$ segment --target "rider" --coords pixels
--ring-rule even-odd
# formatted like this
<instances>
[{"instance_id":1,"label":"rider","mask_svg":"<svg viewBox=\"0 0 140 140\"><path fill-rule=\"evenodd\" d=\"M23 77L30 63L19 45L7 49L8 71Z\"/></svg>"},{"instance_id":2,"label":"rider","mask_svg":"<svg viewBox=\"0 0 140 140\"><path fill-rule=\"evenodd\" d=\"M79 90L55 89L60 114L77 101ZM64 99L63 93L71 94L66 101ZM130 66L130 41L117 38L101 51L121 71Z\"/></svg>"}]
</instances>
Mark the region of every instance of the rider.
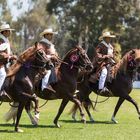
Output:
<instances>
[{"instance_id":1,"label":"rider","mask_svg":"<svg viewBox=\"0 0 140 140\"><path fill-rule=\"evenodd\" d=\"M111 39L116 37L117 36L113 35L108 31L105 31L101 34L103 35L99 37L99 39L101 42L97 45L96 49L96 53L97 63L101 69L100 77L99 79L99 83L98 90L99 88L99 93L108 92L110 91L104 86L105 84L106 79L108 72L108 68L107 70L108 65L110 62L111 61L113 62L110 63L115 63L115 61L113 60L114 54L114 49L112 45L111 44Z\"/></svg>"},{"instance_id":2,"label":"rider","mask_svg":"<svg viewBox=\"0 0 140 140\"><path fill-rule=\"evenodd\" d=\"M10 35L11 31L15 30L13 29L11 29L9 25L10 24L4 24L0 26L0 91L1 89L3 84L6 77L5 65L7 66L7 67L9 66L5 64L9 64L8 63L10 59L11 60L16 59L16 56L14 55L12 55L10 45L8 38Z\"/></svg>"},{"instance_id":3,"label":"rider","mask_svg":"<svg viewBox=\"0 0 140 140\"><path fill-rule=\"evenodd\" d=\"M46 49L46 54L50 55L50 57L54 57L58 55L54 47L55 45L52 43L53 35L57 34L57 32L54 32L52 28L47 28L49 29L45 29L42 33L40 33L41 38L42 36L42 41L41 39L40 44L41 42L47 44L45 45ZM53 92L55 92L55 91L49 83L49 82L51 79L51 82L56 82L56 78L54 73L54 69L51 69L50 71L49 69L47 73L42 80L42 91L45 89L47 89ZM50 75L52 78L50 79Z\"/></svg>"}]
</instances>

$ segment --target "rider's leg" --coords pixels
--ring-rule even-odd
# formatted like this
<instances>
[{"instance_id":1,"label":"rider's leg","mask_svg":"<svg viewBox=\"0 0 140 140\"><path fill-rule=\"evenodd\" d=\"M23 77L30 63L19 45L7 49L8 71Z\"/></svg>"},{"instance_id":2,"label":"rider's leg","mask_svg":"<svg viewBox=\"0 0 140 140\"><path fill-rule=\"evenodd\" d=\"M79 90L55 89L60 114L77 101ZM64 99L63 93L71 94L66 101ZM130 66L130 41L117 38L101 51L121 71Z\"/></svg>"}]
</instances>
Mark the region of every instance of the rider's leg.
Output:
<instances>
[{"instance_id":1,"label":"rider's leg","mask_svg":"<svg viewBox=\"0 0 140 140\"><path fill-rule=\"evenodd\" d=\"M51 70L48 70L47 73L42 80L42 88L41 86L42 92L44 88L47 88L50 75L51 75Z\"/></svg>"},{"instance_id":2,"label":"rider's leg","mask_svg":"<svg viewBox=\"0 0 140 140\"><path fill-rule=\"evenodd\" d=\"M107 75L107 68L105 67L104 66L101 72L101 74L99 80L99 87L98 87L100 92L101 92L103 91L101 90L106 91L109 89L105 88L105 85L104 87Z\"/></svg>"},{"instance_id":3,"label":"rider's leg","mask_svg":"<svg viewBox=\"0 0 140 140\"><path fill-rule=\"evenodd\" d=\"M42 88L41 86L42 91L45 89L47 89L53 92L55 92L55 90L51 87L52 86L47 83L49 83L49 79L51 74L51 70L48 70L47 74L46 74L42 80Z\"/></svg>"},{"instance_id":4,"label":"rider's leg","mask_svg":"<svg viewBox=\"0 0 140 140\"><path fill-rule=\"evenodd\" d=\"M0 70L0 91L1 89L6 77L6 74L5 67L1 67Z\"/></svg>"}]
</instances>

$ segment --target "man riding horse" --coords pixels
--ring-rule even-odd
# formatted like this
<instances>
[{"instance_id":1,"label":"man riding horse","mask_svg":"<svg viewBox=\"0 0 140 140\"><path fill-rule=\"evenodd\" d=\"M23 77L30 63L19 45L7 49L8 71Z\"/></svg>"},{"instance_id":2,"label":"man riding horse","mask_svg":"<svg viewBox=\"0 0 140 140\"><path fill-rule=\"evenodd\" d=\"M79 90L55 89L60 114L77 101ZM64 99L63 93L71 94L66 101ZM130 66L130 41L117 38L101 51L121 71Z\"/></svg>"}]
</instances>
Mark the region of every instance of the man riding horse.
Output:
<instances>
[{"instance_id":1,"label":"man riding horse","mask_svg":"<svg viewBox=\"0 0 140 140\"><path fill-rule=\"evenodd\" d=\"M10 35L11 31L15 30L13 29L11 29L9 25L10 24L4 24L0 26L0 91L1 89L6 77L6 74L5 67L8 68L10 63L9 62L14 59L16 59L16 56L14 55L12 55L11 47L9 42L8 38ZM2 96L2 92L0 92L0 96Z\"/></svg>"},{"instance_id":2,"label":"man riding horse","mask_svg":"<svg viewBox=\"0 0 140 140\"><path fill-rule=\"evenodd\" d=\"M52 58L53 56L54 61L56 60L56 56L58 56L58 55L55 48L53 47L56 46L52 43L53 35L57 34L57 32L55 32L51 29L53 28L47 28L49 29L45 29L41 34L40 32L40 37L41 35L42 39L45 43L44 45L46 54L50 56ZM47 89L48 90L49 90L55 93L55 91L49 83L55 83L56 81L56 76L54 70L54 69L53 67L50 71L49 69L47 73L42 80L42 88L41 86L42 91Z\"/></svg>"},{"instance_id":3,"label":"man riding horse","mask_svg":"<svg viewBox=\"0 0 140 140\"><path fill-rule=\"evenodd\" d=\"M110 68L110 67L114 62L115 64L114 58L113 60L114 54L114 49L112 45L111 44L111 39L117 37L114 35L110 35L112 34L108 31L106 31L101 34L103 35L99 37L99 41L100 40L102 41L97 45L96 50L96 55L94 59L93 58L93 62L94 64L92 65L96 66L96 75L100 73L98 89L99 94L101 94L105 92L109 92L109 91L105 86L105 82L108 74L109 77L110 70L109 72Z\"/></svg>"}]
</instances>

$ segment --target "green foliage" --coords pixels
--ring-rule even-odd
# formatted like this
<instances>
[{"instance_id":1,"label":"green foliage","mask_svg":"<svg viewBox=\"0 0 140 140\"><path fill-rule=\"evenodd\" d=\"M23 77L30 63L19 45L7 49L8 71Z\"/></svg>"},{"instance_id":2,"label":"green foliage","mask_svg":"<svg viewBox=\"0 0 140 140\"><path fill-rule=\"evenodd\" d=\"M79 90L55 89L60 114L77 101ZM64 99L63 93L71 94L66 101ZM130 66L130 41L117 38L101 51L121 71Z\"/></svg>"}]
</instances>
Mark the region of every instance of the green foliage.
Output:
<instances>
[{"instance_id":1,"label":"green foliage","mask_svg":"<svg viewBox=\"0 0 140 140\"><path fill-rule=\"evenodd\" d=\"M89 50L93 50L93 46L94 48L98 42L98 38L101 34L101 33L105 28L109 28L109 29L114 31L119 37L119 41L122 47L123 51L127 49L134 48L140 46L139 37L139 31L140 25L139 21L140 14L139 9L137 5L139 1L125 0L93 0L71 0L65 1L67 0L61 1L62 0L54 1L56 0L51 0L47 6L47 10L51 13L55 13L59 18L61 22L61 27L66 27L60 29L70 33L71 39L76 40L78 40L80 35L81 36L84 43L86 37L87 39L88 37L88 42L86 42L91 49ZM88 27L88 31L87 35L85 32L86 28L87 25Z\"/></svg>"},{"instance_id":2,"label":"green foliage","mask_svg":"<svg viewBox=\"0 0 140 140\"><path fill-rule=\"evenodd\" d=\"M94 52L94 48L98 43L98 38L101 34L104 29L108 29L113 31L117 35L119 44L120 42L123 52L132 48L139 48L140 44L139 40L140 28L140 6L139 8L140 1L136 0L47 0L49 1L43 0L27 0L28 10L18 17L17 21L13 21L11 15L10 10L7 4L7 0L1 0L0 5L0 9L1 9L0 13L1 17L0 18L1 22L6 22L10 23L10 25L16 29L16 31L11 39L16 46L20 46L18 48L22 50L31 45L39 39L39 33L45 28L50 26L60 32L55 40L56 47L59 52L61 56L72 47L67 44L68 40L73 40L74 42L78 42L84 46L88 49L88 53L91 57ZM19 9L23 8L24 1L20 0L16 0L14 3Z\"/></svg>"}]
</instances>

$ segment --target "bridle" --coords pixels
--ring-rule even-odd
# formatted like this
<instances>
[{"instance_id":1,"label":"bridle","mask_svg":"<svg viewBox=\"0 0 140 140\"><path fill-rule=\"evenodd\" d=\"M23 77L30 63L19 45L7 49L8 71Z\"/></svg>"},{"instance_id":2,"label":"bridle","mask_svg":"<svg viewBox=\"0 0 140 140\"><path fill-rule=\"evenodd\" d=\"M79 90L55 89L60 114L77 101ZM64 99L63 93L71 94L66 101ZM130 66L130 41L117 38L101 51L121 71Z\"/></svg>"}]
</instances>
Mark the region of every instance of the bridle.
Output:
<instances>
[{"instance_id":1,"label":"bridle","mask_svg":"<svg viewBox=\"0 0 140 140\"><path fill-rule=\"evenodd\" d=\"M80 52L73 53L75 54L70 55L70 59L69 57L70 61L70 63L66 62L57 56L56 56L59 62L67 65L71 68L70 69L76 68L77 69L81 69L81 70L86 68L88 64L85 62L84 63L84 64L80 61L81 55L84 55L82 54L87 55L83 53L79 51ZM79 64L79 66L75 64L78 62ZM78 52L78 49L77 50Z\"/></svg>"}]
</instances>

